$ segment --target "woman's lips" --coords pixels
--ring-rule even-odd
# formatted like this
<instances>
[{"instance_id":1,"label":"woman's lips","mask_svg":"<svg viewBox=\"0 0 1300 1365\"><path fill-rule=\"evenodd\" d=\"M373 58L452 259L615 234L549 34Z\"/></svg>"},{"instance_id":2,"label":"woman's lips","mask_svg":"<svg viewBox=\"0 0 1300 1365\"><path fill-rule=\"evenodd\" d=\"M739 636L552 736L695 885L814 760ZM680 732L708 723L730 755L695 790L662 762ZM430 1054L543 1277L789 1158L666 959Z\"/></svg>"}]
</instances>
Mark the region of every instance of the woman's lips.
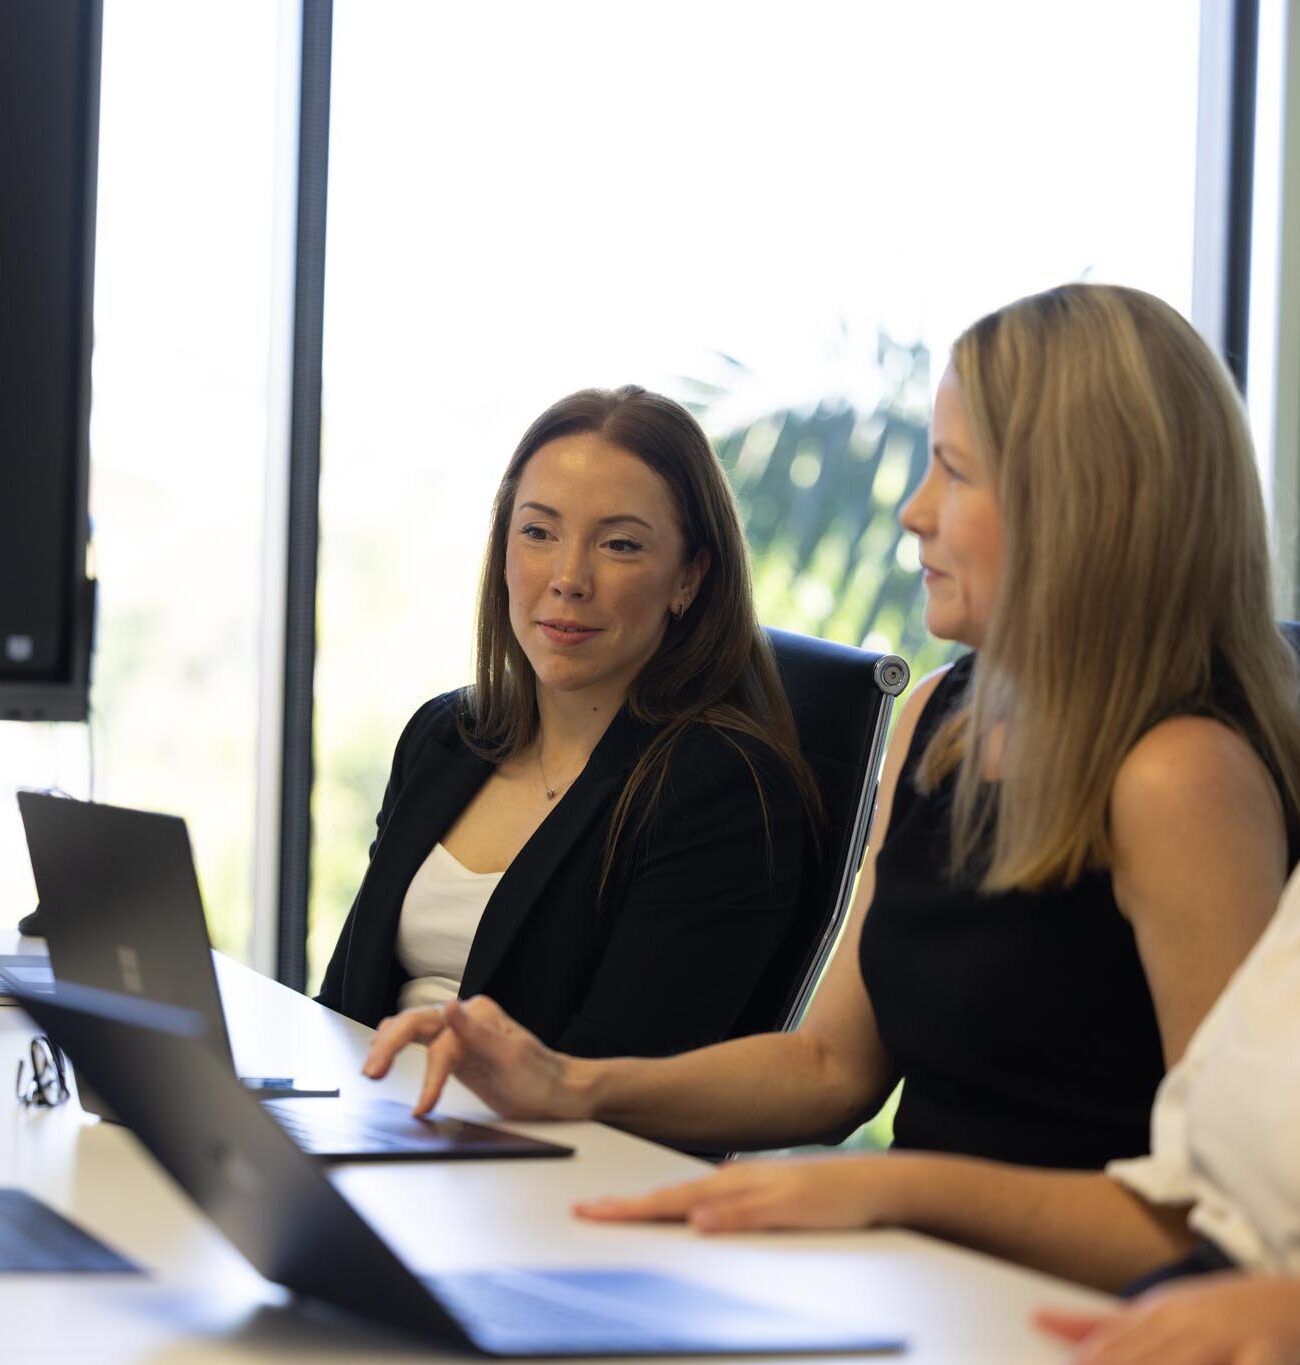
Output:
<instances>
[{"instance_id":1,"label":"woman's lips","mask_svg":"<svg viewBox=\"0 0 1300 1365\"><path fill-rule=\"evenodd\" d=\"M588 641L600 633L600 629L583 626L577 623L558 621L540 621L539 627L546 638L562 646L572 647Z\"/></svg>"}]
</instances>

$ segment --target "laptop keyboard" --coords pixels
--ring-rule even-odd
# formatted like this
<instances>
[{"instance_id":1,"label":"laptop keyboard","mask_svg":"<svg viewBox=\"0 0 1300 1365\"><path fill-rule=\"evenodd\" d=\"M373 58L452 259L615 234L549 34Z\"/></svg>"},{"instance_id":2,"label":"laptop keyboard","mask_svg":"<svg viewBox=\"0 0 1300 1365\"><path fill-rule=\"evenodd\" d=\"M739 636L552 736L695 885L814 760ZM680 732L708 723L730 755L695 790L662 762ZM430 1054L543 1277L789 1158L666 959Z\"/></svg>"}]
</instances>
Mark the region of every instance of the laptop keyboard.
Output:
<instances>
[{"instance_id":1,"label":"laptop keyboard","mask_svg":"<svg viewBox=\"0 0 1300 1365\"><path fill-rule=\"evenodd\" d=\"M439 1299L465 1322L489 1324L498 1331L568 1336L597 1335L604 1337L628 1330L629 1318L624 1305L608 1302L565 1279L522 1272L505 1271L452 1274L423 1277Z\"/></svg>"},{"instance_id":2,"label":"laptop keyboard","mask_svg":"<svg viewBox=\"0 0 1300 1365\"><path fill-rule=\"evenodd\" d=\"M423 1283L480 1347L504 1355L573 1354L717 1354L832 1351L895 1352L904 1346L899 1339L809 1318L722 1291L710 1285L647 1269L573 1269L561 1270L513 1270L448 1273L422 1277Z\"/></svg>"},{"instance_id":3,"label":"laptop keyboard","mask_svg":"<svg viewBox=\"0 0 1300 1365\"><path fill-rule=\"evenodd\" d=\"M32 1196L19 1189L0 1188L0 1272L67 1272L71 1271L136 1272L135 1266Z\"/></svg>"},{"instance_id":4,"label":"laptop keyboard","mask_svg":"<svg viewBox=\"0 0 1300 1365\"><path fill-rule=\"evenodd\" d=\"M322 1097L318 1098L277 1098L262 1100L262 1107L302 1151L325 1159L354 1160L391 1157L438 1159L559 1158L573 1155L572 1147L516 1134L487 1125L451 1117L414 1117L406 1104L383 1098L357 1099Z\"/></svg>"},{"instance_id":5,"label":"laptop keyboard","mask_svg":"<svg viewBox=\"0 0 1300 1365\"><path fill-rule=\"evenodd\" d=\"M307 1152L338 1152L397 1153L410 1151L413 1135L395 1133L390 1126L372 1121L356 1110L333 1114L323 1107L301 1116L293 1110L270 1101L263 1106L298 1147ZM431 1124L428 1138L433 1142L439 1135Z\"/></svg>"}]
</instances>

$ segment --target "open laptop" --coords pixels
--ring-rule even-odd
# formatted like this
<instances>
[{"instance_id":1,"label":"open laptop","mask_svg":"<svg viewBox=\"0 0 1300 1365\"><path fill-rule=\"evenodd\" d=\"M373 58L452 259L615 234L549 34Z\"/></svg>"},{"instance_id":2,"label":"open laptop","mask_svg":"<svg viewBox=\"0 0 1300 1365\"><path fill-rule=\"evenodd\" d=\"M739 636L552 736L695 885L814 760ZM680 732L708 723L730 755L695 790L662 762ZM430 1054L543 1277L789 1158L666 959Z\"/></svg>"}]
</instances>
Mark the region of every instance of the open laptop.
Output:
<instances>
[{"instance_id":1,"label":"open laptop","mask_svg":"<svg viewBox=\"0 0 1300 1365\"><path fill-rule=\"evenodd\" d=\"M47 956L43 954L15 954L11 955L0 955L0 1005L12 1003L12 997L8 990L8 983L15 980L24 984L29 990L48 991L53 988L54 980Z\"/></svg>"},{"instance_id":2,"label":"open laptop","mask_svg":"<svg viewBox=\"0 0 1300 1365\"><path fill-rule=\"evenodd\" d=\"M499 1356L878 1352L902 1349L902 1343L856 1326L796 1315L674 1276L632 1269L519 1269L420 1276L408 1268L331 1183L319 1166L301 1153L204 1043L205 1020L191 1011L61 983L47 996L16 989L22 1006L90 1079L146 1147L262 1275L298 1293L411 1333L440 1346ZM456 1235L444 1223L438 1235Z\"/></svg>"},{"instance_id":3,"label":"open laptop","mask_svg":"<svg viewBox=\"0 0 1300 1365\"><path fill-rule=\"evenodd\" d=\"M187 830L180 818L20 790L18 798L46 930L50 961L57 979L195 1009L207 1020L207 1039L218 1059L234 1073L234 1065ZM297 1089L289 1077L242 1077L303 1150L326 1159L560 1157L572 1155L572 1148L515 1134L491 1126L450 1119L416 1119L396 1100L338 1100L336 1089ZM90 1087L78 1086L82 1107L108 1118L115 1117ZM11 971L5 989L14 996L17 982Z\"/></svg>"}]
</instances>

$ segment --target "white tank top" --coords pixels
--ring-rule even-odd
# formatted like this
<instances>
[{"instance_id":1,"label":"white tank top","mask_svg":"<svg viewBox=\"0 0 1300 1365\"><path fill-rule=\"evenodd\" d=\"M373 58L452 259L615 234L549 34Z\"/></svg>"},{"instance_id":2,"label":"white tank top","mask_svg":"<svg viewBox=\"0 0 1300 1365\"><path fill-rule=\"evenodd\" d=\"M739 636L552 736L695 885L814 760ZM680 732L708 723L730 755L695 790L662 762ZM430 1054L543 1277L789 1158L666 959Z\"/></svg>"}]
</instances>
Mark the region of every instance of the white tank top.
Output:
<instances>
[{"instance_id":1,"label":"white tank top","mask_svg":"<svg viewBox=\"0 0 1300 1365\"><path fill-rule=\"evenodd\" d=\"M400 990L399 1007L403 1008L444 1003L458 995L471 944L487 903L503 873L475 873L464 867L438 842L411 880L401 909L395 947L398 961L412 979Z\"/></svg>"}]
</instances>

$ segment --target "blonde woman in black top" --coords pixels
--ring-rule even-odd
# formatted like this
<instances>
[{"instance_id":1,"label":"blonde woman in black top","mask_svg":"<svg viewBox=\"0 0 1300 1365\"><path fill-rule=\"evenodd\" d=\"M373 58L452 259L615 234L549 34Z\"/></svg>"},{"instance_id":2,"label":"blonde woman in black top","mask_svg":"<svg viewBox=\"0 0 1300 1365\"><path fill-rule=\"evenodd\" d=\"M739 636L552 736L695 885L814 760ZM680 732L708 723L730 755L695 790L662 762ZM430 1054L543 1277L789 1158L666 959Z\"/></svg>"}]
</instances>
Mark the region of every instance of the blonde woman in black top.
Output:
<instances>
[{"instance_id":1,"label":"blonde woman in black top","mask_svg":"<svg viewBox=\"0 0 1300 1365\"><path fill-rule=\"evenodd\" d=\"M581 1060L547 1050L487 998L455 1003L422 1030L395 1021L378 1031L366 1069L381 1075L396 1048L413 1039L432 1043L419 1111L432 1105L452 1072L504 1115L597 1118L661 1140L755 1149L837 1139L865 1121L904 1078L900 1133L912 1151L787 1163L741 1163L683 1188L585 1206L593 1218L687 1218L700 1229L900 1223L942 1229L1009 1255L1027 1254L1060 1176L1003 1166L1093 1166L1141 1150L1153 1089L1269 920L1287 875L1300 814L1300 745L1294 665L1272 620L1264 512L1243 410L1225 370L1189 325L1159 300L1128 289L1074 284L1017 302L979 321L958 340L936 396L931 467L902 516L921 544L930 630L975 650L973 659L924 680L900 715L881 782L873 841L848 929L807 1016L795 1033L752 1037L666 1059ZM1154 1217L1133 1230L1151 1264L1180 1252L1178 1230Z\"/></svg>"}]
</instances>

